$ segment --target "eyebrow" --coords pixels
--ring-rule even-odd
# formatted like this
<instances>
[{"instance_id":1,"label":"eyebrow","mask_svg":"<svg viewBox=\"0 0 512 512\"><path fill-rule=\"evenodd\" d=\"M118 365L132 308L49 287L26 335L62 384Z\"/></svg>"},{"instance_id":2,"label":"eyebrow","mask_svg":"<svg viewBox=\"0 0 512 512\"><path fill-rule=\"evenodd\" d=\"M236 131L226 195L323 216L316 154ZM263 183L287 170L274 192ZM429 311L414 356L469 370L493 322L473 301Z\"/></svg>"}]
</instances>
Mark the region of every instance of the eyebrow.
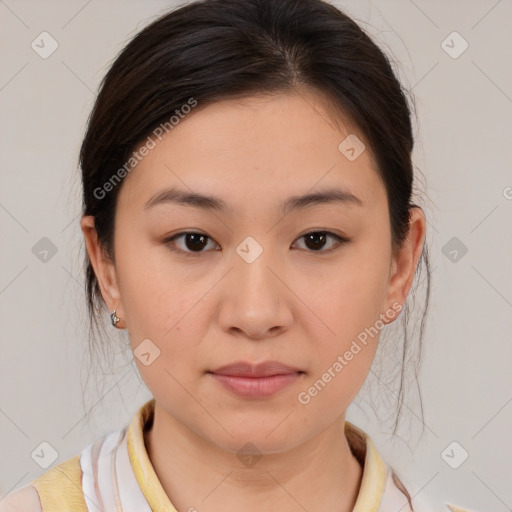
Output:
<instances>
[{"instance_id":1,"label":"eyebrow","mask_svg":"<svg viewBox=\"0 0 512 512\"><path fill-rule=\"evenodd\" d=\"M217 211L221 213L229 213L233 211L224 200L216 197L204 195L194 192L189 192L173 188L167 188L153 195L143 206L143 210L148 210L158 205L165 204L175 204L200 208L206 210ZM312 193L288 198L285 202L281 204L281 210L282 214L286 214L294 210L306 208L311 206L336 203L363 206L363 202L357 197L346 190L331 188Z\"/></svg>"}]
</instances>

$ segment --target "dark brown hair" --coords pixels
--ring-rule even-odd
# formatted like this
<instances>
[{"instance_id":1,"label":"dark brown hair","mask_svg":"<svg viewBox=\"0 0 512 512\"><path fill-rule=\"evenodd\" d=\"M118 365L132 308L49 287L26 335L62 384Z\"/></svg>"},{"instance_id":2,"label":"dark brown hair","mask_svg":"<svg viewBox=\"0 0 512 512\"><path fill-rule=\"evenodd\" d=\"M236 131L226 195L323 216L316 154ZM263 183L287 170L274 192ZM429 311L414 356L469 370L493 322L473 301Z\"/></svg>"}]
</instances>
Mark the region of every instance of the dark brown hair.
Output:
<instances>
[{"instance_id":1,"label":"dark brown hair","mask_svg":"<svg viewBox=\"0 0 512 512\"><path fill-rule=\"evenodd\" d=\"M408 232L413 182L411 116L406 95L394 73L389 59L355 22L333 5L321 0L202 0L185 5L158 18L137 34L118 55L103 80L90 118L80 154L83 183L83 215L94 215L97 234L106 254L114 261L113 244L116 202L122 183L99 199L97 192L129 159L135 148L193 97L200 108L222 99L283 92L309 87L319 92L345 120L356 126L370 149L378 174L385 186L388 200L393 250L400 248ZM428 248L425 243L415 278L421 273L422 265L426 267L427 292L422 316L415 364L411 358L408 326L409 312L407 303L401 314L404 330L401 340L401 368L395 431L402 406L405 361L416 372L419 361L430 292ZM91 332L100 325L99 316L104 305L96 277L86 253L85 259L86 287Z\"/></svg>"}]
</instances>

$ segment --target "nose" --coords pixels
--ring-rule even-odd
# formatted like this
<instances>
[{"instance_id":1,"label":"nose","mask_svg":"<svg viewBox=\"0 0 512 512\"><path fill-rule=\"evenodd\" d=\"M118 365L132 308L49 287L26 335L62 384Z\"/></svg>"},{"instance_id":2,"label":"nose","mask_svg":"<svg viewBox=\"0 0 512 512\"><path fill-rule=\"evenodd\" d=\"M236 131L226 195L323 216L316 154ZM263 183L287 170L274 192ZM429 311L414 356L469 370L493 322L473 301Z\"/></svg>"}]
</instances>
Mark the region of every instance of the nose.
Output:
<instances>
[{"instance_id":1,"label":"nose","mask_svg":"<svg viewBox=\"0 0 512 512\"><path fill-rule=\"evenodd\" d=\"M293 313L290 301L292 294L286 285L287 279L286 272L268 256L271 251L264 251L258 258L250 263L237 256L234 259L234 267L223 280L219 306L218 321L221 328L230 334L257 340L262 340L277 336L289 329L293 321Z\"/></svg>"}]
</instances>

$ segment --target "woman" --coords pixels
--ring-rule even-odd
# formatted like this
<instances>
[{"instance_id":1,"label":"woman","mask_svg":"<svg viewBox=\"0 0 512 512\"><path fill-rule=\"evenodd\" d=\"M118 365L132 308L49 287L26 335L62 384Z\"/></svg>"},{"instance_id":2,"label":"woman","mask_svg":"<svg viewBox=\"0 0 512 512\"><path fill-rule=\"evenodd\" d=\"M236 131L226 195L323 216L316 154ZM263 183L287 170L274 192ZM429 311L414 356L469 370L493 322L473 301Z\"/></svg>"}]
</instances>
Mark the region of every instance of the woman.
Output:
<instances>
[{"instance_id":1,"label":"woman","mask_svg":"<svg viewBox=\"0 0 512 512\"><path fill-rule=\"evenodd\" d=\"M368 435L345 419L345 412L368 376L382 329L400 317L421 261L428 265L424 210L411 202L413 138L407 101L385 55L349 17L322 0L212 0L195 2L167 14L141 31L118 56L102 83L81 149L84 209L81 224L87 248L87 286L92 323L105 304L114 327L127 330L140 374L154 398L141 407L127 428L101 436L78 455L57 466L4 500L3 510L144 511L291 510L381 512L414 509L410 494L392 469L384 463Z\"/></svg>"}]
</instances>

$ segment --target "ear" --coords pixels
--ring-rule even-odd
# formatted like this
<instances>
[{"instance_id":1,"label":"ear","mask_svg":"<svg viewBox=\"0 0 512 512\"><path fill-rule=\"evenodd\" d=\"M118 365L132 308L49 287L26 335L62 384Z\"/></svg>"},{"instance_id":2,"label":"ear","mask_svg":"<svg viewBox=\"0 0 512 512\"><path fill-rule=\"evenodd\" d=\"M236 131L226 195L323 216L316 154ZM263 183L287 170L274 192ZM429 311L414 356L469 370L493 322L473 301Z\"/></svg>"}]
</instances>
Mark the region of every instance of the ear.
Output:
<instances>
[{"instance_id":1,"label":"ear","mask_svg":"<svg viewBox=\"0 0 512 512\"><path fill-rule=\"evenodd\" d=\"M102 296L110 312L116 309L117 316L121 319L117 326L121 329L125 327L124 317L125 317L122 307L122 303L117 281L114 263L107 257L99 242L95 225L95 220L94 216L83 216L81 220L81 227L85 240L88 254L93 268L99 284Z\"/></svg>"},{"instance_id":2,"label":"ear","mask_svg":"<svg viewBox=\"0 0 512 512\"><path fill-rule=\"evenodd\" d=\"M392 308L395 312L397 304L403 307L412 284L417 266L423 249L426 233L426 222L423 210L416 206L409 209L409 230L405 242L398 252L393 258L391 268L389 284L385 303L387 312ZM390 323L396 318L387 318L384 312L383 323Z\"/></svg>"}]
</instances>

